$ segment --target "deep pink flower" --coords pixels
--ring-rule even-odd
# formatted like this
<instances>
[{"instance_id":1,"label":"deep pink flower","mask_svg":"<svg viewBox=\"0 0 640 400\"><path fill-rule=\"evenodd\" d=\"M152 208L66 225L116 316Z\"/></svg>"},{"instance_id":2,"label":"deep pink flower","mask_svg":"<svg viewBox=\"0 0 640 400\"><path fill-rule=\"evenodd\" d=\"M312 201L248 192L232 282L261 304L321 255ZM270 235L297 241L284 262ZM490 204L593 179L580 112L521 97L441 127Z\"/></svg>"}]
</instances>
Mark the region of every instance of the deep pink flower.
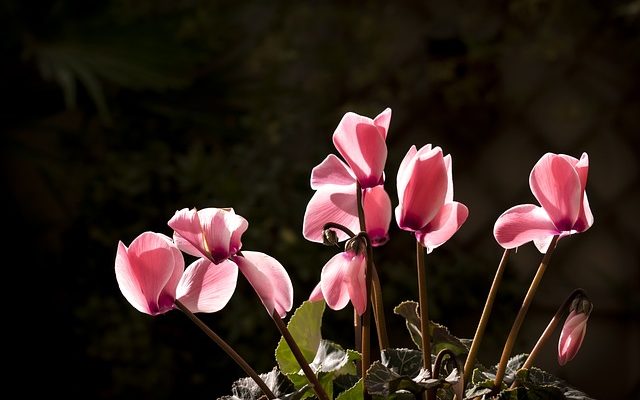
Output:
<instances>
[{"instance_id":1,"label":"deep pink flower","mask_svg":"<svg viewBox=\"0 0 640 400\"><path fill-rule=\"evenodd\" d=\"M582 344L586 332L587 322L589 317L589 313L580 312L572 310L566 320L561 333L558 345L558 363L562 366L574 358Z\"/></svg>"},{"instance_id":2,"label":"deep pink flower","mask_svg":"<svg viewBox=\"0 0 640 400\"><path fill-rule=\"evenodd\" d=\"M466 206L453 200L452 160L450 155L443 156L442 150L438 147L433 148L429 144L418 150L413 145L402 161L397 174L397 184L399 203L395 211L397 223L400 228L415 233L417 239L430 252L450 239L466 220L468 216L468 210Z\"/></svg>"},{"instance_id":3,"label":"deep pink flower","mask_svg":"<svg viewBox=\"0 0 640 400\"><path fill-rule=\"evenodd\" d=\"M253 287L270 314L276 311L283 318L292 307L293 301L293 289L291 281L285 269L277 260L263 253L246 251L239 255L242 244L241 237L248 227L248 222L231 209L206 208L198 211L185 209L177 211L168 224L174 231L174 239L181 250L197 257L204 257L216 263L231 263L237 266Z\"/></svg>"},{"instance_id":4,"label":"deep pink flower","mask_svg":"<svg viewBox=\"0 0 640 400\"><path fill-rule=\"evenodd\" d=\"M383 173L387 155L386 139L391 117L391 109L387 108L373 119L350 112L346 113L341 120L333 135L333 141L336 148L353 171L362 188L374 187L383 183Z\"/></svg>"},{"instance_id":5,"label":"deep pink flower","mask_svg":"<svg viewBox=\"0 0 640 400\"><path fill-rule=\"evenodd\" d=\"M588 172L588 155L584 152L579 160L568 155L547 153L535 164L529 178L531 190L542 207L531 204L518 205L507 210L497 220L494 227L494 235L499 244L506 249L514 248L533 240L537 248L544 253L555 235L564 236L585 231L593 224L593 216L591 212L585 191Z\"/></svg>"},{"instance_id":6,"label":"deep pink flower","mask_svg":"<svg viewBox=\"0 0 640 400\"><path fill-rule=\"evenodd\" d=\"M146 314L155 315L162 314L174 308L176 298L193 312L214 312L223 308L231 297L236 287L237 273L237 266L229 261L216 265L207 260L201 259L193 263L185 270L183 255L169 237L155 232L145 232L134 239L128 248L119 241L115 264L115 273L121 292L134 308Z\"/></svg>"},{"instance_id":7,"label":"deep pink flower","mask_svg":"<svg viewBox=\"0 0 640 400\"><path fill-rule=\"evenodd\" d=\"M207 208L200 210L194 209L190 210L185 208L176 212L168 224L174 231L174 240L181 250L191 255L208 258L215 263L222 262L238 252L242 247L241 237L248 227L248 222L242 217L238 215L231 209Z\"/></svg>"},{"instance_id":8,"label":"deep pink flower","mask_svg":"<svg viewBox=\"0 0 640 400\"><path fill-rule=\"evenodd\" d=\"M358 255L354 250L350 250L338 254L331 258L325 265L322 270L320 283L315 288L310 297L310 301L318 301L324 299L329 307L335 310L343 309L350 300L354 308L359 315L362 315L366 309L366 302L367 298L365 281L366 261L364 254L361 251Z\"/></svg>"},{"instance_id":9,"label":"deep pink flower","mask_svg":"<svg viewBox=\"0 0 640 400\"><path fill-rule=\"evenodd\" d=\"M311 171L311 188L317 190L308 204L305 212L303 224L303 236L310 241L323 243L323 228L326 223L332 222L341 224L355 232L360 232L360 227L357 210L356 179L351 169L335 155L330 155ZM374 246L383 245L388 239L388 231L391 218L391 201L383 186L379 185L363 190L363 205L367 231ZM336 231L339 241L347 240L347 235L340 231Z\"/></svg>"}]
</instances>

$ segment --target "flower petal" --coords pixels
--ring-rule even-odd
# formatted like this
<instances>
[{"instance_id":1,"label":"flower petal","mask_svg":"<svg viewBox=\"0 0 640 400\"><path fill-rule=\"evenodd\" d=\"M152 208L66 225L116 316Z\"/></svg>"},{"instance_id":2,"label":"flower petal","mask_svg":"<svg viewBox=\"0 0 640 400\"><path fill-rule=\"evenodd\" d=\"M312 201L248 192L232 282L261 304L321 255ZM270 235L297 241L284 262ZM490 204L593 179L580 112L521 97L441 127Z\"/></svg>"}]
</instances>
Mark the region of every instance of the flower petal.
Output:
<instances>
[{"instance_id":1,"label":"flower petal","mask_svg":"<svg viewBox=\"0 0 640 400\"><path fill-rule=\"evenodd\" d=\"M315 287L309 297L309 301L313 301L312 302L324 300L324 296L323 296L321 287L321 283L319 282Z\"/></svg>"},{"instance_id":2,"label":"flower petal","mask_svg":"<svg viewBox=\"0 0 640 400\"><path fill-rule=\"evenodd\" d=\"M365 279L366 271L366 258L362 255L354 256L349 264L349 270L346 279L347 288L352 304L358 315L362 315L366 311L367 303L367 296Z\"/></svg>"},{"instance_id":3,"label":"flower petal","mask_svg":"<svg viewBox=\"0 0 640 400\"><path fill-rule=\"evenodd\" d=\"M357 207L356 186L355 183L349 186L326 185L316 191L307 206L304 217L303 224L303 236L309 241L323 243L323 228L326 223L331 222L341 224L355 232L359 231L359 222L357 214ZM339 241L345 240L349 237L340 231L336 231Z\"/></svg>"},{"instance_id":4,"label":"flower petal","mask_svg":"<svg viewBox=\"0 0 640 400\"><path fill-rule=\"evenodd\" d=\"M238 270L236 264L228 260L226 260L219 264L214 264L208 259L200 258L189 266L184 272L177 288L177 298L182 303L192 312L202 312L209 313L218 311L224 307L231 298L235 290L237 280Z\"/></svg>"},{"instance_id":5,"label":"flower petal","mask_svg":"<svg viewBox=\"0 0 640 400\"><path fill-rule=\"evenodd\" d=\"M126 247L120 240L118 247L115 262L115 272L117 281L120 289L123 295L130 304L139 311L145 313L149 314L151 313L146 299L139 285L137 275L129 260Z\"/></svg>"},{"instance_id":6,"label":"flower petal","mask_svg":"<svg viewBox=\"0 0 640 400\"><path fill-rule=\"evenodd\" d=\"M316 190L325 185L331 184L334 185L351 185L355 183L356 179L349 167L335 155L330 154L318 165L313 168L311 175L311 188Z\"/></svg>"},{"instance_id":7,"label":"flower petal","mask_svg":"<svg viewBox=\"0 0 640 400\"><path fill-rule=\"evenodd\" d=\"M586 332L586 328L589 315L584 313L578 313L574 310L568 316L562 329L558 345L558 363L562 366L575 357L582 344Z\"/></svg>"},{"instance_id":8,"label":"flower petal","mask_svg":"<svg viewBox=\"0 0 640 400\"><path fill-rule=\"evenodd\" d=\"M494 235L497 241L503 248L508 249L514 248L533 240L545 240L547 237L559 234L553 223L543 208L530 204L526 204L513 207L504 212L497 220L494 227Z\"/></svg>"},{"instance_id":9,"label":"flower petal","mask_svg":"<svg viewBox=\"0 0 640 400\"><path fill-rule=\"evenodd\" d=\"M240 270L249 281L256 291L269 313L277 312L280 317L285 317L287 312L291 310L293 303L293 287L290 279L284 267L274 258L263 253L250 251L246 251L242 253L242 257L238 256L233 258Z\"/></svg>"},{"instance_id":10,"label":"flower petal","mask_svg":"<svg viewBox=\"0 0 640 400\"><path fill-rule=\"evenodd\" d=\"M445 203L449 203L453 202L454 194L452 174L452 160L451 155L447 155L444 157L444 161L447 171L447 176L448 180L447 187L447 191L445 197Z\"/></svg>"},{"instance_id":11,"label":"flower petal","mask_svg":"<svg viewBox=\"0 0 640 400\"><path fill-rule=\"evenodd\" d=\"M351 112L344 115L333 135L333 141L336 148L340 153L354 172L362 188L366 188L375 186L381 183L385 163L387 156L387 149L385 141L385 137L371 119Z\"/></svg>"},{"instance_id":12,"label":"flower petal","mask_svg":"<svg viewBox=\"0 0 640 400\"><path fill-rule=\"evenodd\" d=\"M450 239L459 229L466 220L468 216L468 208L464 205L458 202L452 202L445 204L431 222L422 229L416 233L416 238L427 249L427 253L429 253Z\"/></svg>"},{"instance_id":13,"label":"flower petal","mask_svg":"<svg viewBox=\"0 0 640 400\"><path fill-rule=\"evenodd\" d=\"M349 265L353 257L353 253L341 252L330 259L323 268L321 274L321 283L322 293L327 304L331 309L338 310L342 309L349 303L349 290L346 282L349 271Z\"/></svg>"},{"instance_id":14,"label":"flower petal","mask_svg":"<svg viewBox=\"0 0 640 400\"><path fill-rule=\"evenodd\" d=\"M375 117L373 121L375 125L379 128L379 131L383 138L386 140L388 133L390 123L392 114L391 108L387 108L377 116Z\"/></svg>"},{"instance_id":15,"label":"flower petal","mask_svg":"<svg viewBox=\"0 0 640 400\"><path fill-rule=\"evenodd\" d=\"M392 208L391 201L382 184L377 186L363 190L363 205L367 232L374 247L380 246L384 244L388 241L389 237L388 233L392 215Z\"/></svg>"},{"instance_id":16,"label":"flower petal","mask_svg":"<svg viewBox=\"0 0 640 400\"><path fill-rule=\"evenodd\" d=\"M551 219L558 230L563 231L570 231L577 220L582 204L582 189L579 176L571 162L559 155L547 153L535 165L530 175L530 186L534 195Z\"/></svg>"},{"instance_id":17,"label":"flower petal","mask_svg":"<svg viewBox=\"0 0 640 400\"><path fill-rule=\"evenodd\" d=\"M225 260L239 251L241 247L241 237L248 227L248 221L234 212L233 209L206 208L198 211L199 219L202 225L202 231L205 238L205 242L211 255L211 259L217 264Z\"/></svg>"},{"instance_id":18,"label":"flower petal","mask_svg":"<svg viewBox=\"0 0 640 400\"><path fill-rule=\"evenodd\" d=\"M169 220L168 224L174 231L174 240L180 250L188 254L198 257L209 257L208 252L205 247L200 220L196 209L190 209L185 208L175 212L174 216Z\"/></svg>"}]
</instances>

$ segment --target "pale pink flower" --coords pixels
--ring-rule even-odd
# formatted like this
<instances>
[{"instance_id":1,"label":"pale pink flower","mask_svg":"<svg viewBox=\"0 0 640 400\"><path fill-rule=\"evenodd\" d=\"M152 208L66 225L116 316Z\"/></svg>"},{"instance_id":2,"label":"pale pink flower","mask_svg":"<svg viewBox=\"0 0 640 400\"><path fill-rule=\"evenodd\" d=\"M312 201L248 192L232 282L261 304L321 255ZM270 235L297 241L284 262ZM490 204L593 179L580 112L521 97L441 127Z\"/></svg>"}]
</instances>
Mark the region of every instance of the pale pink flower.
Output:
<instances>
[{"instance_id":1,"label":"pale pink flower","mask_svg":"<svg viewBox=\"0 0 640 400\"><path fill-rule=\"evenodd\" d=\"M402 161L397 174L397 184L399 203L395 210L396 220L401 229L415 233L417 240L430 252L450 239L466 220L468 216L468 208L461 203L453 201L452 161L450 155L444 156L440 147L433 147L429 144L424 146L419 150L413 145Z\"/></svg>"},{"instance_id":2,"label":"pale pink flower","mask_svg":"<svg viewBox=\"0 0 640 400\"><path fill-rule=\"evenodd\" d=\"M589 313L579 312L572 310L566 320L561 333L558 345L558 363L562 366L575 357L582 344L586 332L587 322L589 317Z\"/></svg>"},{"instance_id":3,"label":"pale pink flower","mask_svg":"<svg viewBox=\"0 0 640 400\"><path fill-rule=\"evenodd\" d=\"M358 314L362 315L366 309L367 300L365 279L366 267L366 260L362 251L358 253L353 250L350 250L340 253L331 258L325 265L322 270L320 283L315 288L310 296L310 301L318 301L324 299L330 308L336 310L343 309L350 301Z\"/></svg>"},{"instance_id":4,"label":"pale pink flower","mask_svg":"<svg viewBox=\"0 0 640 400\"><path fill-rule=\"evenodd\" d=\"M303 224L303 236L310 241L323 243L323 228L326 223L331 222L341 224L355 232L360 232L360 226L357 209L356 180L352 170L335 155L330 155L311 171L311 187L316 190L306 209ZM379 185L363 190L363 206L367 230L373 246L383 245L388 239L388 231L391 218L391 201L383 186ZM349 237L343 232L336 230L339 241L345 240Z\"/></svg>"},{"instance_id":5,"label":"pale pink flower","mask_svg":"<svg viewBox=\"0 0 640 400\"><path fill-rule=\"evenodd\" d=\"M152 232L145 232L133 240L129 247L119 241L115 262L115 270L116 278L122 293L132 306L141 312L152 315L162 314L174 308L176 299L193 312L215 312L223 308L231 297L236 287L237 273L236 265L228 261L215 265L207 259L200 259L184 269L184 260L181 252L168 236Z\"/></svg>"},{"instance_id":6,"label":"pale pink flower","mask_svg":"<svg viewBox=\"0 0 640 400\"><path fill-rule=\"evenodd\" d=\"M557 235L561 237L575 233L585 232L594 222L585 191L588 172L588 155L584 152L579 160L563 154L546 153L534 166L530 175L529 181L531 190L542 207L531 204L518 205L507 210L497 220L494 227L494 235L499 244L506 249L514 248L533 240L537 248L544 253L547 249L553 237Z\"/></svg>"},{"instance_id":7,"label":"pale pink flower","mask_svg":"<svg viewBox=\"0 0 640 400\"><path fill-rule=\"evenodd\" d=\"M269 313L277 312L281 317L285 317L287 312L291 310L293 303L293 288L290 278L282 265L274 258L262 253L247 251L239 253L242 246L241 237L248 227L248 222L231 209L206 208L198 211L185 209L177 211L168 224L174 231L174 239L181 250L197 257L204 257L216 263L230 263L237 266L255 290Z\"/></svg>"},{"instance_id":8,"label":"pale pink flower","mask_svg":"<svg viewBox=\"0 0 640 400\"><path fill-rule=\"evenodd\" d=\"M353 171L362 188L374 187L383 183L383 173L387 155L386 139L391 117L391 109L387 108L373 119L350 112L346 113L341 120L333 135L333 142L336 148Z\"/></svg>"}]
</instances>

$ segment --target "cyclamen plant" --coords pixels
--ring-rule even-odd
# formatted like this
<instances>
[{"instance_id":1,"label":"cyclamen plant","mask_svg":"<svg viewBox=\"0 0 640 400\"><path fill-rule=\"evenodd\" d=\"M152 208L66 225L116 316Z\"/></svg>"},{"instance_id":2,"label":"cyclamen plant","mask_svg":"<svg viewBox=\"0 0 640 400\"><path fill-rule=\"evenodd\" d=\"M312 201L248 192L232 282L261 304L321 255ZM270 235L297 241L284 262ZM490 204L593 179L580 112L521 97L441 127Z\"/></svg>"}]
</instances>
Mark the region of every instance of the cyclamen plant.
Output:
<instances>
[{"instance_id":1,"label":"cyclamen plant","mask_svg":"<svg viewBox=\"0 0 640 400\"><path fill-rule=\"evenodd\" d=\"M588 172L588 157L585 152L580 159L561 154L546 153L534 166L529 178L531 190L541 206L527 204L515 206L504 212L495 223L494 237L505 250L500 262L473 340L459 339L428 318L425 256L446 243L464 223L470 213L464 204L454 201L452 158L435 145L411 146L397 172L398 203L394 215L399 228L415 236L419 302L405 301L393 310L403 318L417 349L394 348L387 335L381 284L373 259L373 249L388 242L392 211L391 199L384 188L387 137L392 113L388 108L373 119L350 112L343 117L333 135L333 142L342 159L332 153L311 171L311 188L315 191L304 214L303 235L308 240L332 246L345 242L343 250L328 260L320 272L320 282L285 325L283 321L293 304L293 285L284 267L275 258L260 252L242 250L242 236L250 224L230 208L179 209L168 222L174 237L145 231L127 246L119 242L115 262L116 279L125 298L139 311L154 316L179 308L250 376L234 383L230 400L254 400L262 397L298 400L313 396L323 400L348 400L373 397L393 399L582 399L589 398L559 379L533 366L535 357L550 338L563 316L569 312L558 342L558 362L562 366L575 357L583 341L592 305L582 288L573 291L559 309L530 353L510 356L530 304L560 238L587 230L594 222L585 191ZM276 349L277 366L268 374L258 374L235 350L200 320L194 313L221 311L234 293L239 271L246 278L283 337ZM488 368L475 359L511 250L532 241L544 256L513 324L498 364ZM354 312L354 349L347 349L320 336L325 304L335 311L345 308L351 302ZM380 354L371 355L371 311L375 322ZM185 269L183 252L199 258Z\"/></svg>"}]
</instances>

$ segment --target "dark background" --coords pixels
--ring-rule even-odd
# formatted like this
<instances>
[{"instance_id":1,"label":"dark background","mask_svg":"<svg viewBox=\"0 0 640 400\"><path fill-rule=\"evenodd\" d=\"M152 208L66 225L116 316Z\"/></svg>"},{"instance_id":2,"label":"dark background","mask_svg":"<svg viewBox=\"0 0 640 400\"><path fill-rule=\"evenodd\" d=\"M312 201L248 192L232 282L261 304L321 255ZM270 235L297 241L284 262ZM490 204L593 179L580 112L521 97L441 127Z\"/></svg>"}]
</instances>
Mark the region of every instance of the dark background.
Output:
<instances>
[{"instance_id":1,"label":"dark background","mask_svg":"<svg viewBox=\"0 0 640 400\"><path fill-rule=\"evenodd\" d=\"M590 155L588 193L596 222L589 232L562 240L537 295L516 350L528 352L560 302L575 286L587 289L595 305L583 347L575 359L561 369L555 361L557 332L537 363L598 399L635 398L640 390L640 289L639 246L640 1L550 1L552 0L388 2L223 2L120 0L97 2L70 0L33 2L13 0L0 4L1 48L0 80L3 183L6 214L6 261L6 318L18 340L6 343L15 380L8 382L24 392L77 395L87 398L215 398L226 393L241 371L178 311L154 318L136 312L120 294L112 271L118 239L127 243L146 229L171 234L165 222L181 207L232 207L251 222L243 241L245 249L263 251L279 259L293 277L296 306L307 297L334 250L305 241L301 236L302 216L310 195L309 171L332 151L331 133L346 110L373 117L387 106L393 108L385 184L396 206L395 178L397 167L410 145L436 144L453 155L456 198L470 208L470 218L455 237L428 257L431 316L462 337L471 337L502 250L492 238L493 222L509 206L535 201L527 185L530 169L544 152ZM243 280L225 310L202 317L260 371L270 370L278 336ZM376 253L394 345L409 345L402 321L390 312L400 300L417 298L412 240L392 222L391 241ZM521 248L509 265L480 355L485 364L497 363L503 341L541 256L530 244ZM351 345L350 310L325 314L324 336Z\"/></svg>"}]
</instances>

